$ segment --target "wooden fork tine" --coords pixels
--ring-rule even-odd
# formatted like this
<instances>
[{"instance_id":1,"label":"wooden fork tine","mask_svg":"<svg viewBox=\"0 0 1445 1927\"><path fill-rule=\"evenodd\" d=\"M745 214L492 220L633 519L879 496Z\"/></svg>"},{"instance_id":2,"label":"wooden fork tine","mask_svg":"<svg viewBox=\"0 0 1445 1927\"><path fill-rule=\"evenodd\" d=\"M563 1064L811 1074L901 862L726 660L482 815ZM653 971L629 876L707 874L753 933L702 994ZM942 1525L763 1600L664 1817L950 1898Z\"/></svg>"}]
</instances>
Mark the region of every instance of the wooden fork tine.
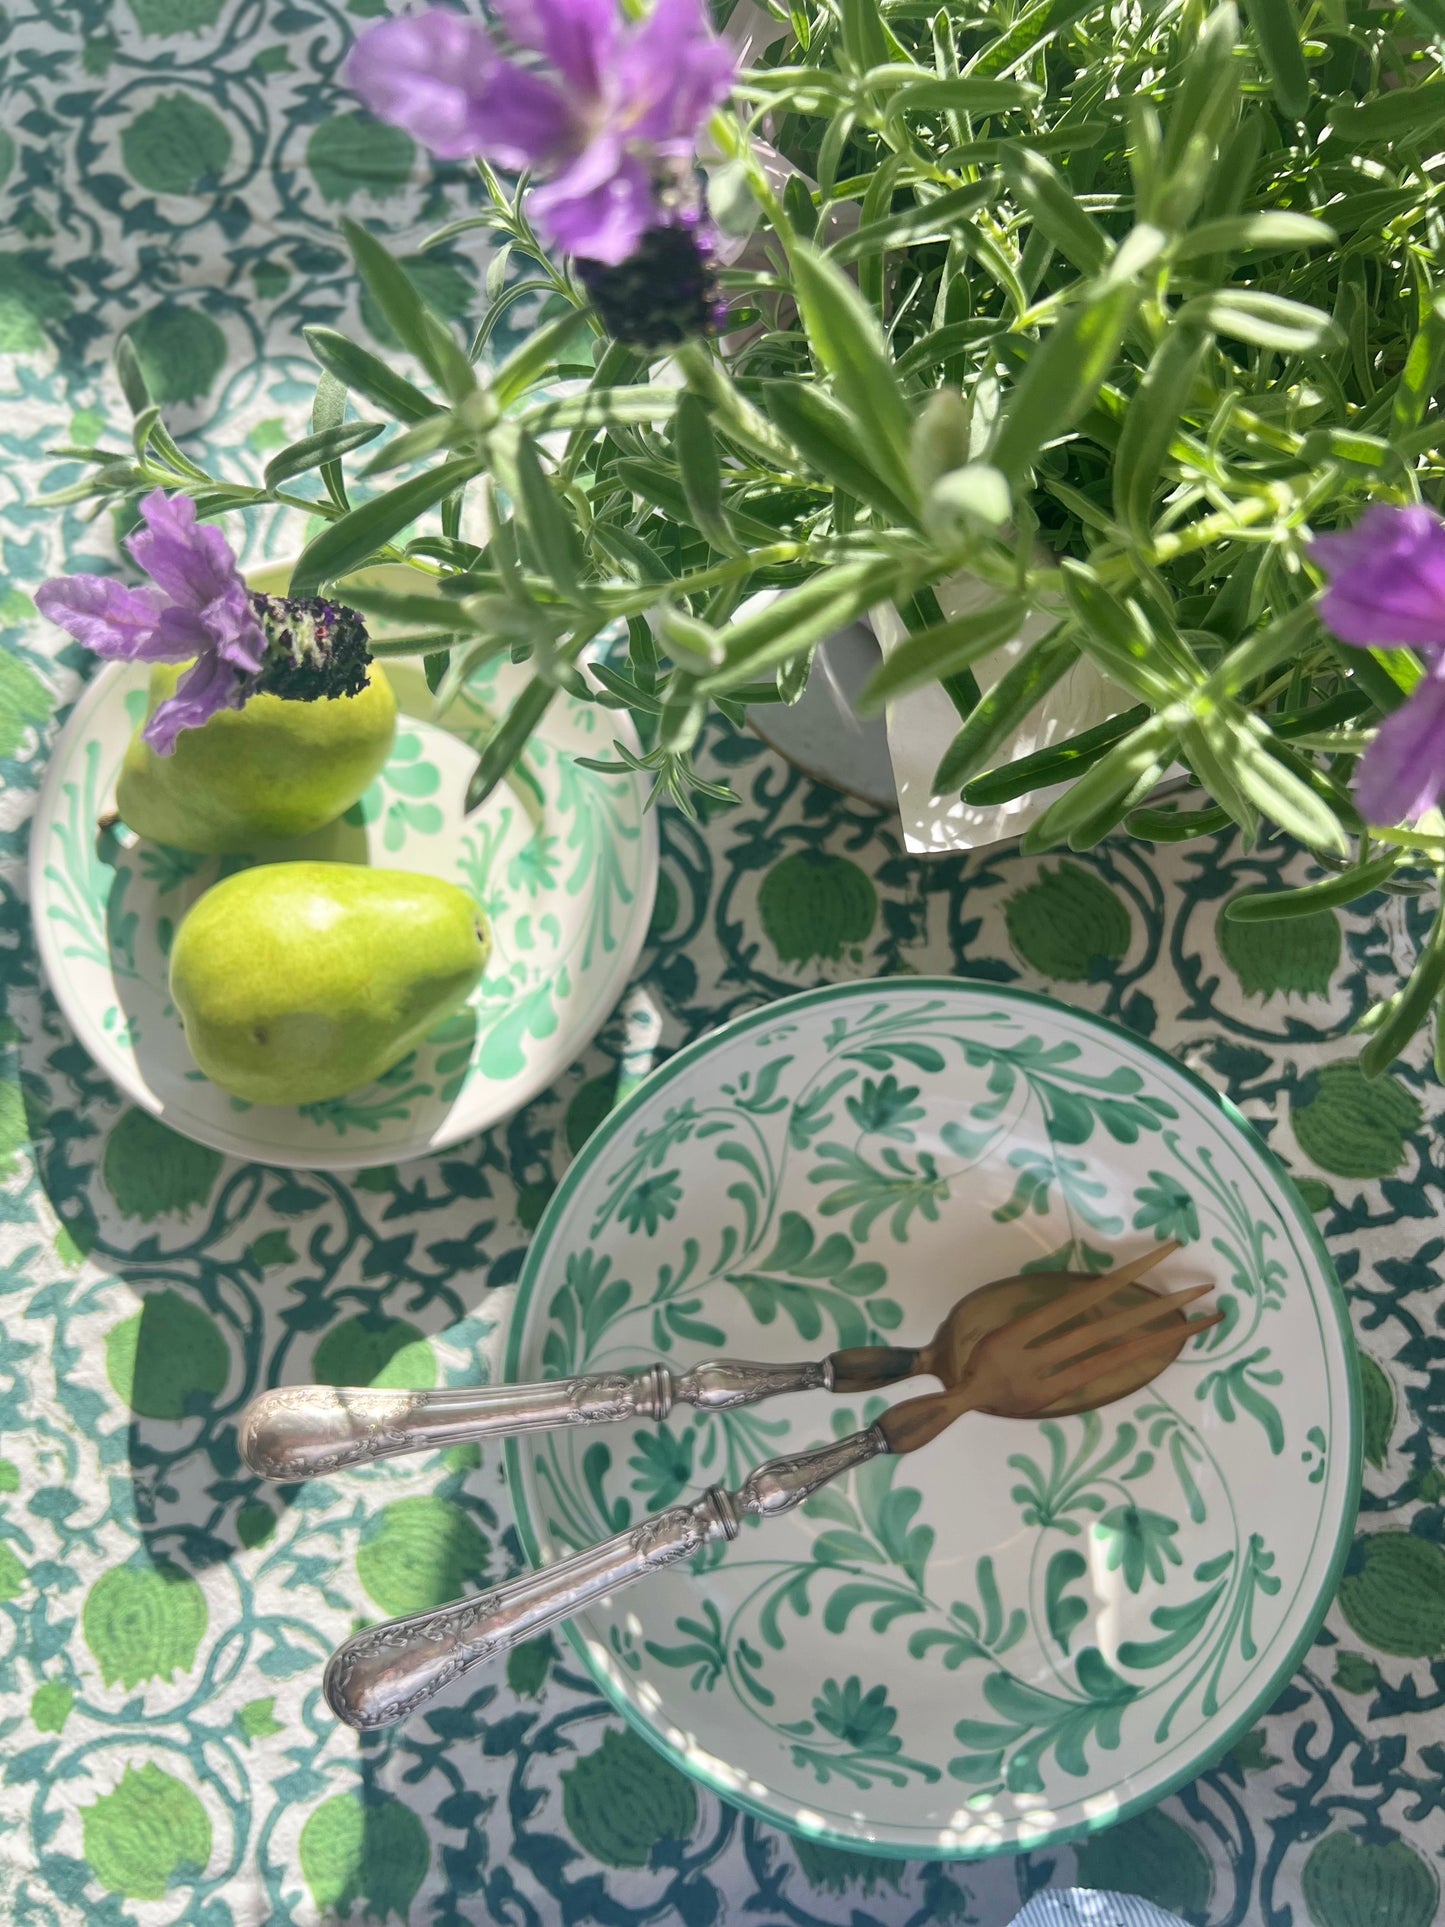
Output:
<instances>
[{"instance_id":1,"label":"wooden fork tine","mask_svg":"<svg viewBox=\"0 0 1445 1927\"><path fill-rule=\"evenodd\" d=\"M1208 1294L1214 1288L1211 1282L1164 1296L1151 1297L1148 1302L1129 1306L1098 1321L1070 1329L1035 1345L1031 1350L1042 1360L1067 1364L1073 1359L1151 1324Z\"/></svg>"},{"instance_id":2,"label":"wooden fork tine","mask_svg":"<svg viewBox=\"0 0 1445 1927\"><path fill-rule=\"evenodd\" d=\"M1013 1338L1024 1343L1043 1337L1113 1296L1182 1247L1175 1239L1097 1278L1085 1280L1052 1298L1037 1310L1011 1321L1008 1328Z\"/></svg>"},{"instance_id":3,"label":"wooden fork tine","mask_svg":"<svg viewBox=\"0 0 1445 1927\"><path fill-rule=\"evenodd\" d=\"M1045 1374L1041 1381L1056 1398L1073 1395L1098 1379L1150 1356L1173 1353L1189 1340L1223 1321L1224 1312L1215 1313L1159 1332L1149 1332L1108 1351L1070 1362L1057 1370Z\"/></svg>"},{"instance_id":4,"label":"wooden fork tine","mask_svg":"<svg viewBox=\"0 0 1445 1927\"><path fill-rule=\"evenodd\" d=\"M1115 1268L1109 1275L1113 1278L1117 1289L1134 1282L1182 1247L1182 1241L1173 1239Z\"/></svg>"}]
</instances>

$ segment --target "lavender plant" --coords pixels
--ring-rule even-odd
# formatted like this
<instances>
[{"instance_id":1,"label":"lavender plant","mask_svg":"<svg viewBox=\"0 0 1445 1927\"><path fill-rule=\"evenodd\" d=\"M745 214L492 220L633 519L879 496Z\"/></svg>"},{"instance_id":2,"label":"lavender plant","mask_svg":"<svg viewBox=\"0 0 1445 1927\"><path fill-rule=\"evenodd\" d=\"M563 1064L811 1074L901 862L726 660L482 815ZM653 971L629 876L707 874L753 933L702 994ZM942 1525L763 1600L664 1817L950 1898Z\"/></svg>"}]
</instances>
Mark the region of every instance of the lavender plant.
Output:
<instances>
[{"instance_id":1,"label":"lavender plant","mask_svg":"<svg viewBox=\"0 0 1445 1927\"><path fill-rule=\"evenodd\" d=\"M872 679L868 708L934 684L959 717L936 787L983 804L1073 779L1025 838L1029 848L1088 847L1115 830L1169 842L1235 826L1246 843L1283 830L1317 855L1322 881L1230 905L1238 918L1299 916L1381 891L1438 891L1445 854L1445 531L1440 522L1445 290L1440 284L1445 133L1443 0L1361 7L1342 0L1142 0L1128 8L1092 0L796 0L708 25L690 0L624 18L609 0L506 0L491 29L439 8L369 28L348 71L364 101L445 155L477 158L478 210L431 241L482 227L502 244L476 340L464 347L372 234L345 225L360 277L417 366L414 380L340 332L309 331L321 372L310 435L274 457L258 490L207 476L174 445L124 352L120 370L137 412L134 455L103 454L76 491L129 498L156 487L191 496L203 518L283 502L325 522L296 565L293 596L329 595L391 625L376 650L425 650L441 702L490 655L527 661L533 678L479 761L469 804L499 783L559 688L635 715L647 752L614 751L686 808L702 790L690 753L708 711L797 698L821 640L877 603L893 602L911 632ZM1020 721L1083 654L1122 692L1114 719L1013 763L1005 750ZM1366 1070L1381 1070L1442 1000L1445 919L1437 912L1410 980L1367 1018ZM515 353L489 368L487 347L512 302L542 291L546 320ZM980 691L973 669L1032 612L1048 629L1000 679ZM983 610L945 620L934 592L962 569L993 591ZM426 594L356 580L380 561L410 565ZM1176 763L1204 795L1150 800ZM463 538L467 492L479 494L488 534Z\"/></svg>"}]
</instances>

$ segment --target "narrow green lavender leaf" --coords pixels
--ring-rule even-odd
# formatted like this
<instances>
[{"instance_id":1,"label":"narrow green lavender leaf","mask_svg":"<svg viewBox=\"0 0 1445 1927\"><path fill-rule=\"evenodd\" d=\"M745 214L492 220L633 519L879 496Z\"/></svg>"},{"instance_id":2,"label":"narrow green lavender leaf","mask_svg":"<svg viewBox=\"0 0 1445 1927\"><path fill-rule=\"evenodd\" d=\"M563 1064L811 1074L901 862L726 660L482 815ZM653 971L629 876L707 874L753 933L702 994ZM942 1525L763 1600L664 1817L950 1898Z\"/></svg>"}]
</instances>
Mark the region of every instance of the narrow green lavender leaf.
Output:
<instances>
[{"instance_id":1,"label":"narrow green lavender leaf","mask_svg":"<svg viewBox=\"0 0 1445 1927\"><path fill-rule=\"evenodd\" d=\"M1325 221L1299 213L1273 210L1200 222L1181 237L1171 249L1172 259L1179 264L1217 253L1286 251L1335 245L1338 235Z\"/></svg>"},{"instance_id":2,"label":"narrow green lavender leaf","mask_svg":"<svg viewBox=\"0 0 1445 1927\"><path fill-rule=\"evenodd\" d=\"M1168 103L1168 124L1159 158L1161 173L1176 178L1189 159L1191 147L1207 153L1224 139L1238 106L1239 86L1236 44L1240 35L1237 8L1226 0L1210 8L1170 87Z\"/></svg>"},{"instance_id":3,"label":"narrow green lavender leaf","mask_svg":"<svg viewBox=\"0 0 1445 1927\"><path fill-rule=\"evenodd\" d=\"M674 420L674 440L680 475L693 523L714 547L728 554L738 547L724 507L721 458L706 406L696 394L685 393L678 403Z\"/></svg>"},{"instance_id":4,"label":"narrow green lavender leaf","mask_svg":"<svg viewBox=\"0 0 1445 1927\"><path fill-rule=\"evenodd\" d=\"M973 74L906 82L889 96L890 111L921 112L947 111L982 117L1029 106L1040 98L1040 89L1028 82L989 79Z\"/></svg>"},{"instance_id":5,"label":"narrow green lavender leaf","mask_svg":"<svg viewBox=\"0 0 1445 1927\"><path fill-rule=\"evenodd\" d=\"M1272 669L1276 664L1301 650L1317 629L1318 620L1313 604L1306 602L1270 622L1233 649L1205 680L1203 694L1209 700L1233 697L1248 683Z\"/></svg>"},{"instance_id":6,"label":"narrow green lavender leaf","mask_svg":"<svg viewBox=\"0 0 1445 1927\"><path fill-rule=\"evenodd\" d=\"M517 439L516 464L520 495L517 506L523 527L532 543L544 572L559 593L576 601L580 596L585 562L577 527L544 473L532 438L523 431Z\"/></svg>"},{"instance_id":7,"label":"narrow green lavender leaf","mask_svg":"<svg viewBox=\"0 0 1445 1927\"><path fill-rule=\"evenodd\" d=\"M1124 820L1127 833L1146 841L1163 842L1185 841L1226 828L1232 820L1227 812L1216 805L1200 810L1186 812L1163 807L1133 809Z\"/></svg>"},{"instance_id":8,"label":"narrow green lavender leaf","mask_svg":"<svg viewBox=\"0 0 1445 1927\"><path fill-rule=\"evenodd\" d=\"M973 76L1002 74L1017 66L1061 33L1094 4L1094 0L1033 0L1018 15L1007 32L992 40L971 63L968 72Z\"/></svg>"},{"instance_id":9,"label":"narrow green lavender leaf","mask_svg":"<svg viewBox=\"0 0 1445 1927\"><path fill-rule=\"evenodd\" d=\"M322 368L313 400L310 425L314 435L340 426L344 421L348 397L347 385L326 367ZM346 491L343 469L340 460L330 460L321 464L319 473L331 502L345 514L351 507Z\"/></svg>"},{"instance_id":10,"label":"narrow green lavender leaf","mask_svg":"<svg viewBox=\"0 0 1445 1927\"><path fill-rule=\"evenodd\" d=\"M907 501L881 474L871 461L855 420L817 386L785 379L768 380L760 390L761 403L771 419L812 469L835 487L878 510L893 523L912 519Z\"/></svg>"},{"instance_id":11,"label":"narrow green lavender leaf","mask_svg":"<svg viewBox=\"0 0 1445 1927\"><path fill-rule=\"evenodd\" d=\"M458 437L459 427L455 416L448 412L433 415L403 430L386 443L360 470L362 476L381 474L409 464L437 451Z\"/></svg>"},{"instance_id":12,"label":"narrow green lavender leaf","mask_svg":"<svg viewBox=\"0 0 1445 1927\"><path fill-rule=\"evenodd\" d=\"M376 237L350 218L342 218L342 229L361 276L400 341L421 363L454 405L476 389L476 375L463 349L440 319L430 312L402 266Z\"/></svg>"},{"instance_id":13,"label":"narrow green lavender leaf","mask_svg":"<svg viewBox=\"0 0 1445 1927\"><path fill-rule=\"evenodd\" d=\"M469 784L464 809L469 814L480 806L510 773L558 692L557 686L537 677L522 691L498 729L485 746Z\"/></svg>"},{"instance_id":14,"label":"narrow green lavender leaf","mask_svg":"<svg viewBox=\"0 0 1445 1927\"><path fill-rule=\"evenodd\" d=\"M1027 146L1009 146L1001 156L1001 171L1013 192L1031 214L1035 222L1064 257L1083 273L1091 276L1102 269L1112 250L1108 236L1095 220L1080 207L1075 194L1053 163Z\"/></svg>"},{"instance_id":15,"label":"narrow green lavender leaf","mask_svg":"<svg viewBox=\"0 0 1445 1927\"><path fill-rule=\"evenodd\" d=\"M1257 841L1259 826L1258 812L1234 773L1231 739L1210 712L1188 723L1181 734L1181 749L1201 787L1213 797L1216 803L1240 829L1245 848L1250 850Z\"/></svg>"},{"instance_id":16,"label":"narrow green lavender leaf","mask_svg":"<svg viewBox=\"0 0 1445 1927\"><path fill-rule=\"evenodd\" d=\"M850 63L860 74L883 65L889 60L889 46L877 0L841 0L843 47Z\"/></svg>"},{"instance_id":17,"label":"narrow green lavender leaf","mask_svg":"<svg viewBox=\"0 0 1445 1927\"><path fill-rule=\"evenodd\" d=\"M1412 143L1424 137L1433 137L1445 123L1445 81L1436 79L1414 87L1404 87L1383 92L1370 102L1356 103L1347 99L1336 102L1331 111L1332 128L1351 142L1368 143L1379 141Z\"/></svg>"},{"instance_id":18,"label":"narrow green lavender leaf","mask_svg":"<svg viewBox=\"0 0 1445 1927\"><path fill-rule=\"evenodd\" d=\"M995 805L1082 774L1151 714L1147 705L1138 705L1088 730L988 772L973 780L963 792L964 802L983 807Z\"/></svg>"},{"instance_id":19,"label":"narrow green lavender leaf","mask_svg":"<svg viewBox=\"0 0 1445 1927\"><path fill-rule=\"evenodd\" d=\"M1368 1079L1380 1076L1401 1053L1445 990L1445 903L1443 901L1408 982L1391 1000L1387 1014L1368 1039L1359 1057L1360 1068Z\"/></svg>"},{"instance_id":20,"label":"narrow green lavender leaf","mask_svg":"<svg viewBox=\"0 0 1445 1927\"><path fill-rule=\"evenodd\" d=\"M1303 120L1309 105L1310 91L1308 74L1303 55L1303 36L1294 0L1243 0L1243 5L1278 106L1290 120Z\"/></svg>"},{"instance_id":21,"label":"narrow green lavender leaf","mask_svg":"<svg viewBox=\"0 0 1445 1927\"><path fill-rule=\"evenodd\" d=\"M1091 845L1120 819L1136 789L1145 778L1152 789L1177 742L1178 728L1166 717L1152 717L1110 748L1107 754L1073 783L1064 795L1054 800L1027 833L1029 849L1049 848L1065 841L1073 845L1076 837L1083 831Z\"/></svg>"},{"instance_id":22,"label":"narrow green lavender leaf","mask_svg":"<svg viewBox=\"0 0 1445 1927\"><path fill-rule=\"evenodd\" d=\"M900 566L891 558L860 558L828 568L781 596L768 607L731 625L723 634L728 658L722 668L698 681L699 694L709 697L725 693L776 667L858 617L879 600L894 599L900 584Z\"/></svg>"},{"instance_id":23,"label":"narrow green lavender leaf","mask_svg":"<svg viewBox=\"0 0 1445 1927\"><path fill-rule=\"evenodd\" d=\"M315 468L373 440L383 432L384 424L373 422L356 422L323 430L306 437L282 450L267 464L263 474L263 485L269 490L294 477Z\"/></svg>"},{"instance_id":24,"label":"narrow green lavender leaf","mask_svg":"<svg viewBox=\"0 0 1445 1927\"><path fill-rule=\"evenodd\" d=\"M342 577L371 560L394 536L480 470L481 464L475 457L451 461L355 508L320 532L303 551L293 571L290 594L300 597L316 595L326 581Z\"/></svg>"},{"instance_id":25,"label":"narrow green lavender leaf","mask_svg":"<svg viewBox=\"0 0 1445 1927\"><path fill-rule=\"evenodd\" d=\"M1445 362L1445 296L1439 296L1431 303L1429 311L1411 346L1396 392L1392 414L1391 434L1393 441L1418 427L1437 395Z\"/></svg>"},{"instance_id":26,"label":"narrow green lavender leaf","mask_svg":"<svg viewBox=\"0 0 1445 1927\"><path fill-rule=\"evenodd\" d=\"M1019 727L1036 704L1079 658L1079 641L1073 627L1061 624L1032 646L981 699L971 716L966 720L941 761L933 780L933 794L940 796L960 791L987 765L1002 743Z\"/></svg>"},{"instance_id":27,"label":"narrow green lavender leaf","mask_svg":"<svg viewBox=\"0 0 1445 1927\"><path fill-rule=\"evenodd\" d=\"M1129 692L1156 708L1189 692L1187 684L1169 662L1136 603L1123 601L1095 577L1088 566L1070 559L1061 566L1060 579L1074 615L1082 645L1098 666Z\"/></svg>"},{"instance_id":28,"label":"narrow green lavender leaf","mask_svg":"<svg viewBox=\"0 0 1445 1927\"><path fill-rule=\"evenodd\" d=\"M365 397L398 421L411 424L440 411L439 405L372 353L331 328L314 326L303 329L304 337L322 367L332 374L343 386Z\"/></svg>"},{"instance_id":29,"label":"narrow green lavender leaf","mask_svg":"<svg viewBox=\"0 0 1445 1927\"><path fill-rule=\"evenodd\" d=\"M912 501L913 491L907 463L911 420L877 318L839 267L800 241L791 250L793 278L810 343L833 380L839 399L858 421L885 482L906 504Z\"/></svg>"},{"instance_id":30,"label":"narrow green lavender leaf","mask_svg":"<svg viewBox=\"0 0 1445 1927\"><path fill-rule=\"evenodd\" d=\"M1239 785L1259 812L1312 849L1343 856L1349 854L1349 840L1336 814L1314 790L1271 751L1267 729L1249 712L1217 709L1212 713L1216 727L1227 739L1227 751Z\"/></svg>"},{"instance_id":31,"label":"narrow green lavender leaf","mask_svg":"<svg viewBox=\"0 0 1445 1927\"><path fill-rule=\"evenodd\" d=\"M1152 528L1154 498L1169 448L1187 406L1204 357L1208 338L1200 331L1174 321L1154 352L1127 411L1113 462L1113 504L1115 516L1142 544Z\"/></svg>"},{"instance_id":32,"label":"narrow green lavender leaf","mask_svg":"<svg viewBox=\"0 0 1445 1927\"><path fill-rule=\"evenodd\" d=\"M975 212L997 194L996 182L991 177L979 183L945 193L927 201L921 201L875 221L868 221L830 245L826 258L838 262L851 262L870 255L934 240L949 238L959 217Z\"/></svg>"},{"instance_id":33,"label":"narrow green lavender leaf","mask_svg":"<svg viewBox=\"0 0 1445 1927\"><path fill-rule=\"evenodd\" d=\"M972 665L1016 634L1027 612L1022 598L1007 596L984 608L925 628L907 636L874 671L856 701L859 716L877 715L890 702L913 690L954 675Z\"/></svg>"},{"instance_id":34,"label":"narrow green lavender leaf","mask_svg":"<svg viewBox=\"0 0 1445 1927\"><path fill-rule=\"evenodd\" d=\"M1252 923L1292 919L1345 905L1371 893L1391 878L1399 864L1399 854L1394 852L1319 882L1289 890L1250 893L1233 898L1225 906L1225 916L1231 922Z\"/></svg>"},{"instance_id":35,"label":"narrow green lavender leaf","mask_svg":"<svg viewBox=\"0 0 1445 1927\"><path fill-rule=\"evenodd\" d=\"M1072 428L1094 399L1112 369L1139 298L1139 288L1127 283L1084 300L1064 315L1036 345L1003 415L988 459L1015 485L1022 480L1044 443L1055 440Z\"/></svg>"},{"instance_id":36,"label":"narrow green lavender leaf","mask_svg":"<svg viewBox=\"0 0 1445 1927\"><path fill-rule=\"evenodd\" d=\"M589 323L586 310L572 309L542 326L498 366L492 375L492 391L499 408L506 408L550 372L561 357L561 353Z\"/></svg>"},{"instance_id":37,"label":"narrow green lavender leaf","mask_svg":"<svg viewBox=\"0 0 1445 1927\"><path fill-rule=\"evenodd\" d=\"M1174 322L1206 327L1253 345L1294 354L1339 350L1344 338L1332 318L1316 307L1265 290L1231 287L1193 298L1176 311Z\"/></svg>"},{"instance_id":38,"label":"narrow green lavender leaf","mask_svg":"<svg viewBox=\"0 0 1445 1927\"><path fill-rule=\"evenodd\" d=\"M138 355L128 335L122 333L117 340L114 352L114 365L124 398L133 415L140 415L152 404L149 389Z\"/></svg>"}]
</instances>

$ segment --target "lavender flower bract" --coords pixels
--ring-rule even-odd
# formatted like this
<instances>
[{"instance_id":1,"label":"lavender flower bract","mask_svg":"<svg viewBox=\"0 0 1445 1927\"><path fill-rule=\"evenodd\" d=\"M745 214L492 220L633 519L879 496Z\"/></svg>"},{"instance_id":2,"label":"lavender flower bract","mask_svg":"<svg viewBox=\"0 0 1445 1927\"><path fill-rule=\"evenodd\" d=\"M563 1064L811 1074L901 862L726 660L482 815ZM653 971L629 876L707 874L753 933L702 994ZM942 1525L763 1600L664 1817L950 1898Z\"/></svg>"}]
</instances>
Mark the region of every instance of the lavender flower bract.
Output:
<instances>
[{"instance_id":1,"label":"lavender flower bract","mask_svg":"<svg viewBox=\"0 0 1445 1927\"><path fill-rule=\"evenodd\" d=\"M51 579L36 592L39 610L97 655L114 660L181 662L196 658L170 699L160 705L145 726L145 739L158 754L170 754L180 730L199 726L223 708L241 708L265 660L267 641L230 547L219 530L199 523L193 501L156 490L139 505L145 527L127 540L131 556L152 579L154 588L132 589L110 578L87 575Z\"/></svg>"},{"instance_id":2,"label":"lavender flower bract","mask_svg":"<svg viewBox=\"0 0 1445 1927\"><path fill-rule=\"evenodd\" d=\"M133 589L109 577L79 575L48 580L35 594L39 610L101 658L155 662L195 662L144 726L144 740L160 755L171 754L180 731L199 727L223 709L240 709L253 694L266 693L296 701L356 694L365 686L370 658L365 624L355 611L321 599L295 599L249 592L221 531L199 523L193 501L155 491L139 505L145 527L126 543L134 560L151 576L153 587Z\"/></svg>"},{"instance_id":3,"label":"lavender flower bract","mask_svg":"<svg viewBox=\"0 0 1445 1927\"><path fill-rule=\"evenodd\" d=\"M402 126L444 159L480 155L509 171L534 170L545 182L531 193L530 210L550 240L580 259L615 267L633 257L647 231L670 223L659 198L693 156L698 131L713 107L726 95L736 69L733 55L710 31L698 0L660 0L643 22L624 28L613 0L500 0L498 14L523 60L503 56L482 27L443 7L380 23L361 36L345 70L348 84L378 117Z\"/></svg>"},{"instance_id":4,"label":"lavender flower bract","mask_svg":"<svg viewBox=\"0 0 1445 1927\"><path fill-rule=\"evenodd\" d=\"M1330 579L1319 605L1322 622L1344 642L1361 647L1410 647L1425 663L1425 675L1407 701L1383 720L1359 767L1353 789L1368 820L1383 825L1412 822L1445 798L1445 526L1434 512L1420 505L1398 508L1377 503L1349 530L1317 539L1311 557Z\"/></svg>"}]
</instances>

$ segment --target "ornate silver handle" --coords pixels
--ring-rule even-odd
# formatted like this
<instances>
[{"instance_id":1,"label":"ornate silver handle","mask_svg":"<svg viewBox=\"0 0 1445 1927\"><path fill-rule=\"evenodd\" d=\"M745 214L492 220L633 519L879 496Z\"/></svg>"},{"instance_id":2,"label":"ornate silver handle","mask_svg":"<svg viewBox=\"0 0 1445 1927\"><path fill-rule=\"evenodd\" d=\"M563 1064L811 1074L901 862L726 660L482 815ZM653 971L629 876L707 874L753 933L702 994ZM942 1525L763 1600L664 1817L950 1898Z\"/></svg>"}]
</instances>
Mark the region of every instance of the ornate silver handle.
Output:
<instances>
[{"instance_id":1,"label":"ornate silver handle","mask_svg":"<svg viewBox=\"0 0 1445 1927\"><path fill-rule=\"evenodd\" d=\"M239 1450L250 1468L264 1478L294 1483L379 1459L481 1439L556 1427L665 1418L676 1403L716 1412L794 1391L833 1388L828 1360L776 1365L722 1359L705 1362L677 1375L663 1365L542 1383L422 1392L312 1386L280 1387L261 1394L247 1407L239 1428Z\"/></svg>"},{"instance_id":2,"label":"ornate silver handle","mask_svg":"<svg viewBox=\"0 0 1445 1927\"><path fill-rule=\"evenodd\" d=\"M451 1607L384 1623L355 1635L338 1649L327 1665L322 1690L339 1719L363 1731L392 1724L431 1699L441 1688L524 1639L645 1575L691 1556L709 1541L736 1538L743 1516L769 1517L795 1508L827 1483L889 1449L877 1426L813 1450L770 1460L756 1468L735 1492L712 1486L698 1501L654 1515L609 1540Z\"/></svg>"}]
</instances>

